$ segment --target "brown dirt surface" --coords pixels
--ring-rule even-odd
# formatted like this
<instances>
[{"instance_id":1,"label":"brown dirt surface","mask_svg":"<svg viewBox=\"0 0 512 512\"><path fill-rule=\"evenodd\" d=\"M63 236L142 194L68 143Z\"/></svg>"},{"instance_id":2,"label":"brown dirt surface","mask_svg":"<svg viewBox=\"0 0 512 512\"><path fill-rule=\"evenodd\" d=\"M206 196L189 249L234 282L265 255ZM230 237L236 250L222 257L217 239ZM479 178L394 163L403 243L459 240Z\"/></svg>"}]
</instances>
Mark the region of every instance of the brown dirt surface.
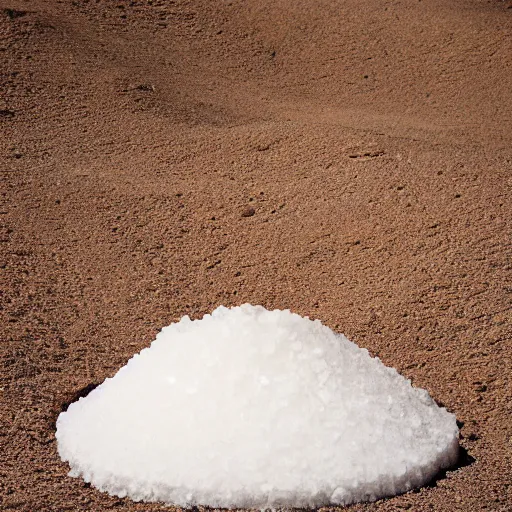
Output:
<instances>
[{"instance_id":1,"label":"brown dirt surface","mask_svg":"<svg viewBox=\"0 0 512 512\"><path fill-rule=\"evenodd\" d=\"M186 314L196 319L219 305L261 304L319 318L395 368L456 414L461 426L461 445L466 451L459 465L426 488L400 496L349 508L355 511L512 511L512 201L512 3L495 0L173 0L0 0L0 154L2 185L0 264L2 339L0 349L0 510L33 511L155 511L169 508L110 497L71 477L57 455L54 431L57 414L82 391L114 374L132 355L150 343L159 329Z\"/></svg>"}]
</instances>

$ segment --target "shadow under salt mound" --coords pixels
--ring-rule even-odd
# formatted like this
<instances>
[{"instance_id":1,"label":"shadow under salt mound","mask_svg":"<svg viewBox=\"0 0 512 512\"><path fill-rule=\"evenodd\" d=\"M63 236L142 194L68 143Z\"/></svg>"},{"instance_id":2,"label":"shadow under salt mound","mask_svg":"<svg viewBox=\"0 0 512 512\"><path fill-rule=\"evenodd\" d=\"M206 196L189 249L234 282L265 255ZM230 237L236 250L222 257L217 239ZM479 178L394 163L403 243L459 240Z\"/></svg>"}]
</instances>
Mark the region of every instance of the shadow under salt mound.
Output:
<instances>
[{"instance_id":1,"label":"shadow under salt mound","mask_svg":"<svg viewBox=\"0 0 512 512\"><path fill-rule=\"evenodd\" d=\"M59 416L61 412L66 412L71 404L77 401L81 398L85 398L91 392L101 384L94 382L95 383L90 383L83 387L75 391L68 394L66 400L60 404L60 408L56 411L52 420L52 424L54 432L56 429L56 423Z\"/></svg>"}]
</instances>

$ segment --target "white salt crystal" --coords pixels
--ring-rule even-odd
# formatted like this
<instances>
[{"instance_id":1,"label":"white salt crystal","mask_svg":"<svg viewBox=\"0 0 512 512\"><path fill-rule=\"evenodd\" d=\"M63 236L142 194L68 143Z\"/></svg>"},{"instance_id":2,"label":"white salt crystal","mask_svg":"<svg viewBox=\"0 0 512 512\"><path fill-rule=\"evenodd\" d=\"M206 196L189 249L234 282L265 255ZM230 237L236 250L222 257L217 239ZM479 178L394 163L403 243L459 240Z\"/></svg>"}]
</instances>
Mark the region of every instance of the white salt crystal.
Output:
<instances>
[{"instance_id":1,"label":"white salt crystal","mask_svg":"<svg viewBox=\"0 0 512 512\"><path fill-rule=\"evenodd\" d=\"M232 309L222 307L194 322L187 317L163 329L149 348L134 356L118 373L60 415L57 422L58 451L63 460L69 462L72 476L81 476L100 490L138 501L160 501L185 506L273 508L282 507L316 507L328 504L347 504L397 494L427 483L439 470L455 463L458 455L458 430L454 416L435 404L426 391L412 387L409 381L345 338L319 323L286 311L272 311L246 304Z\"/></svg>"}]
</instances>

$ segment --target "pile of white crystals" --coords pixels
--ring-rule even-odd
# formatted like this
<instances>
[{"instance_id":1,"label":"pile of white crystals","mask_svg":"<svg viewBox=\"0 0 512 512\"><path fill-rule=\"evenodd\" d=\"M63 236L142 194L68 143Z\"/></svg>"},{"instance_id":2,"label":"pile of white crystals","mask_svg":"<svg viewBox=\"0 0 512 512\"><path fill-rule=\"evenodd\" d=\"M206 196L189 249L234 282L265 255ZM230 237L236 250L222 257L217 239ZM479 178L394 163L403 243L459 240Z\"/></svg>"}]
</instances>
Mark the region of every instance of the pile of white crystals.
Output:
<instances>
[{"instance_id":1,"label":"pile of white crystals","mask_svg":"<svg viewBox=\"0 0 512 512\"><path fill-rule=\"evenodd\" d=\"M455 416L436 405L425 390L412 387L410 382L343 336L321 324L285 310L270 310L248 304L230 309L222 307L194 322L187 317L163 329L151 345L132 358L117 374L61 413L56 424L59 455L71 466L70 476L80 476L98 489L120 497L127 496L136 501L160 501L187 507L197 505L232 508L316 507L328 504L347 504L394 495L424 485L442 469L454 465L458 456L458 431Z\"/></svg>"}]
</instances>

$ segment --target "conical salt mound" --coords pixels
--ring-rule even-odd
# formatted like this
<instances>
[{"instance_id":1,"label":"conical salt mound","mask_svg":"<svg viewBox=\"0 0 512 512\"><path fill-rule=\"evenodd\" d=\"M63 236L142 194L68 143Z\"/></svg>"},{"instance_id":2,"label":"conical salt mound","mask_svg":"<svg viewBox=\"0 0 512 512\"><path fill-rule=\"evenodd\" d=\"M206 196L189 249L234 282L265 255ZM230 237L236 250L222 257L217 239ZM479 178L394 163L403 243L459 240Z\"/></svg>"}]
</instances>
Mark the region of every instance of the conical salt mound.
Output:
<instances>
[{"instance_id":1,"label":"conical salt mound","mask_svg":"<svg viewBox=\"0 0 512 512\"><path fill-rule=\"evenodd\" d=\"M159 501L185 506L204 505L215 507L313 507L329 504L345 504L392 495L423 485L441 469L455 463L458 452L456 417L436 405L425 390L417 389L395 371L322 324L286 311L268 311L262 307L246 305L230 309L222 307L194 322L187 317L163 329L151 346L132 358L123 369L59 416L56 429L60 457L70 463L72 476L80 476L99 489L121 497L128 496L134 500Z\"/></svg>"}]
</instances>

